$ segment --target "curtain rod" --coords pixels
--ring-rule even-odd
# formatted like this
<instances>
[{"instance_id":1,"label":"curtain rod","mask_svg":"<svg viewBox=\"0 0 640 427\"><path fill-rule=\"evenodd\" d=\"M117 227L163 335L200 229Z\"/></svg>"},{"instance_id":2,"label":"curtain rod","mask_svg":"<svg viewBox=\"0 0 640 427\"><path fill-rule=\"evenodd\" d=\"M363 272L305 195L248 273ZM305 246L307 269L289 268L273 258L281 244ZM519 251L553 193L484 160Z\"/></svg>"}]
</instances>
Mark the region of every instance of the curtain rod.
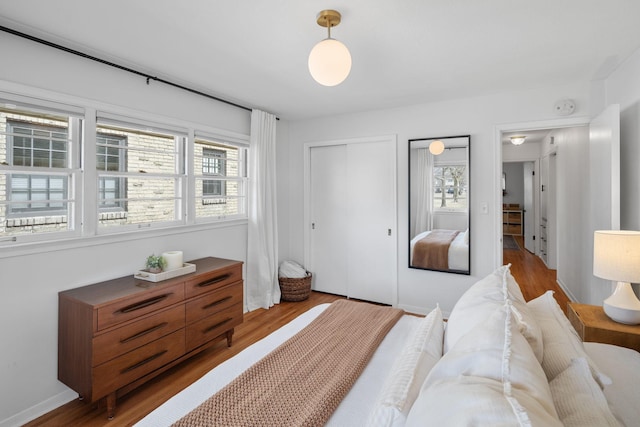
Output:
<instances>
[{"instance_id":1,"label":"curtain rod","mask_svg":"<svg viewBox=\"0 0 640 427\"><path fill-rule=\"evenodd\" d=\"M128 72L146 78L147 86L150 80L156 81L162 83L211 99L251 112L251 108L193 89L155 76L150 75L137 70L102 59L71 48L42 39L13 29L0 25L0 30L50 47L88 59ZM280 119L276 117L278 121Z\"/></svg>"}]
</instances>

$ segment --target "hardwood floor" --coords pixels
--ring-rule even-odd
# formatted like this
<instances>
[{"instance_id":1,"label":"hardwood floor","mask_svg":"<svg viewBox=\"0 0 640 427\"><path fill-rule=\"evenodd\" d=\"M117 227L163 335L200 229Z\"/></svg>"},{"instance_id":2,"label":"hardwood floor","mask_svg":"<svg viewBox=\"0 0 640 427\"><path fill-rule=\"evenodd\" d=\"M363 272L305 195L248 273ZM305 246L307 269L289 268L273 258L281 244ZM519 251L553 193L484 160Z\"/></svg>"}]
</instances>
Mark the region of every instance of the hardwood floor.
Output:
<instances>
[{"instance_id":1,"label":"hardwood floor","mask_svg":"<svg viewBox=\"0 0 640 427\"><path fill-rule=\"evenodd\" d=\"M511 270L512 274L520 286L523 293L524 298L528 301L537 297L549 290L553 290L556 300L560 306L566 313L568 298L564 292L557 283L556 278L556 271L548 269L540 258L531 253L524 248L524 240L523 236L514 236L519 248L518 250L507 249L503 250L503 264L512 263Z\"/></svg>"},{"instance_id":2,"label":"hardwood floor","mask_svg":"<svg viewBox=\"0 0 640 427\"><path fill-rule=\"evenodd\" d=\"M226 345L226 340L222 340L215 346L178 365L156 378L118 399L115 419L108 421L105 408L96 404L87 404L79 400L75 400L56 409L25 425L28 426L107 426L111 427L131 426L171 397L201 377L213 368L292 320L299 315L316 305L333 301L343 298L335 295L313 292L309 299L301 302L282 302L268 310L260 309L245 314L243 323L234 330L233 344L229 349Z\"/></svg>"},{"instance_id":3,"label":"hardwood floor","mask_svg":"<svg viewBox=\"0 0 640 427\"><path fill-rule=\"evenodd\" d=\"M244 322L235 330L232 347L228 348L225 340L221 340L217 345L167 371L167 372L118 399L115 418L109 422L104 405L90 404L75 400L52 411L27 424L28 427L43 426L131 426L161 404L218 365L316 305L334 301L343 297L323 293L313 292L308 300L299 302L283 302L267 310L259 309L244 315ZM512 263L511 271L518 282L526 300L533 299L550 289L555 291L555 296L561 307L566 310L568 299L557 284L555 271L547 269L540 259L524 250L504 250L504 263ZM522 239L516 239L520 247L524 247Z\"/></svg>"}]
</instances>

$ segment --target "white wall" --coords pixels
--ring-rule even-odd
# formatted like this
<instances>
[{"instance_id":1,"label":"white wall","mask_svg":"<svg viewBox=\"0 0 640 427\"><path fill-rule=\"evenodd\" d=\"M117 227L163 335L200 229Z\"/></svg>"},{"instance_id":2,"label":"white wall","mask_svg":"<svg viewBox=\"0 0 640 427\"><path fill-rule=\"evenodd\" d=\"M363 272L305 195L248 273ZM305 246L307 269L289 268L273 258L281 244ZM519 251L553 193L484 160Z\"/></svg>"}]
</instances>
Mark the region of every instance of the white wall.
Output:
<instances>
[{"instance_id":1,"label":"white wall","mask_svg":"<svg viewBox=\"0 0 640 427\"><path fill-rule=\"evenodd\" d=\"M606 104L620 104L621 116L620 138L621 160L621 229L634 230L640 230L640 96L640 49L639 49L605 80L606 96Z\"/></svg>"},{"instance_id":2,"label":"white wall","mask_svg":"<svg viewBox=\"0 0 640 427\"><path fill-rule=\"evenodd\" d=\"M604 81L606 105L615 104L620 104L621 116L620 136L621 202L621 209L620 228L628 230L640 230L640 96L640 48ZM640 286L634 285L636 294L640 295Z\"/></svg>"},{"instance_id":3,"label":"white wall","mask_svg":"<svg viewBox=\"0 0 640 427\"><path fill-rule=\"evenodd\" d=\"M428 103L400 108L326 117L289 123L289 212L288 217L289 255L299 262L304 262L303 222L303 144L307 142L380 135L397 134L398 140L398 266L399 305L407 310L425 312L439 302L444 312L450 311L458 297L474 282L492 271L500 262L499 240L501 233L501 193L500 180L501 168L495 134L497 125L553 119L553 103L564 96L575 100L578 107L577 115L589 114L589 84L585 82L562 87L542 88L475 98ZM472 276L449 274L408 268L408 202L407 189L408 139L462 134L471 134L471 216ZM480 207L486 203L488 214L482 214Z\"/></svg>"},{"instance_id":4,"label":"white wall","mask_svg":"<svg viewBox=\"0 0 640 427\"><path fill-rule=\"evenodd\" d=\"M557 280L571 299L587 303L589 295L589 290L586 284L590 283L591 250L589 246L590 224L589 220L590 216L589 168L584 166L589 164L589 135L587 126L554 130L544 139L547 146L551 136L554 137L556 156L556 197L555 204L556 208L557 252Z\"/></svg>"},{"instance_id":5,"label":"white wall","mask_svg":"<svg viewBox=\"0 0 640 427\"><path fill-rule=\"evenodd\" d=\"M516 204L520 205L520 209L524 209L524 167L522 162L509 162L507 163L503 163L502 168L506 178L506 194L503 195L503 203Z\"/></svg>"},{"instance_id":6,"label":"white wall","mask_svg":"<svg viewBox=\"0 0 640 427\"><path fill-rule=\"evenodd\" d=\"M240 221L221 227L210 226L136 234L134 238L125 240L112 237L102 237L85 240L80 247L72 242L49 249L33 251L22 249L0 251L0 364L0 426L19 425L77 396L57 380L57 292L64 290L133 273L143 266L147 254L169 250L182 250L187 260L211 255L246 261L246 222ZM16 89L26 85L31 92L45 96L59 95L64 98L103 103L138 110L146 114L181 120L248 136L250 128L250 113L206 98L153 82L147 86L142 78L2 33L0 43L3 57L14 59L5 61L0 69L0 87Z\"/></svg>"}]
</instances>

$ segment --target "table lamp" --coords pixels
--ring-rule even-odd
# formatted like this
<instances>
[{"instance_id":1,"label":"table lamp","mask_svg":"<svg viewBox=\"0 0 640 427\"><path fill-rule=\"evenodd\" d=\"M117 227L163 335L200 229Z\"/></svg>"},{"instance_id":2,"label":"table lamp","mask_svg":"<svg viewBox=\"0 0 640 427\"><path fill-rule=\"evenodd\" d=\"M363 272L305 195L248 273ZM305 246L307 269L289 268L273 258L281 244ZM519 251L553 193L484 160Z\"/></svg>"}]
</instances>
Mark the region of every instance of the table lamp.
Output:
<instances>
[{"instance_id":1,"label":"table lamp","mask_svg":"<svg viewBox=\"0 0 640 427\"><path fill-rule=\"evenodd\" d=\"M606 230L594 231L594 245L593 274L601 278L618 282L614 291L611 296L604 300L603 308L608 317L617 322L631 325L640 324L640 303L632 288L630 283L640 283L640 231Z\"/></svg>"}]
</instances>

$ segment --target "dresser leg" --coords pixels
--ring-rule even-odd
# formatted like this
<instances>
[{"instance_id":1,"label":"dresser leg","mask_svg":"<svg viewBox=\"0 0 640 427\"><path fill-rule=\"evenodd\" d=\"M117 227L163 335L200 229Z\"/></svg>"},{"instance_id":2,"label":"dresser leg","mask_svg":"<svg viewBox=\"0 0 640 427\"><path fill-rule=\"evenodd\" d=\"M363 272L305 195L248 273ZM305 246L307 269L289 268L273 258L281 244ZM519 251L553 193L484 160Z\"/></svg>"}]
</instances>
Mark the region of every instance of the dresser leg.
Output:
<instances>
[{"instance_id":1,"label":"dresser leg","mask_svg":"<svg viewBox=\"0 0 640 427\"><path fill-rule=\"evenodd\" d=\"M234 329L232 329L226 332L227 343L228 347L231 347L232 343L232 338L234 331Z\"/></svg>"},{"instance_id":2,"label":"dresser leg","mask_svg":"<svg viewBox=\"0 0 640 427\"><path fill-rule=\"evenodd\" d=\"M111 420L113 419L115 415L116 399L116 393L114 392L109 394L106 398L107 410L108 419Z\"/></svg>"}]
</instances>

